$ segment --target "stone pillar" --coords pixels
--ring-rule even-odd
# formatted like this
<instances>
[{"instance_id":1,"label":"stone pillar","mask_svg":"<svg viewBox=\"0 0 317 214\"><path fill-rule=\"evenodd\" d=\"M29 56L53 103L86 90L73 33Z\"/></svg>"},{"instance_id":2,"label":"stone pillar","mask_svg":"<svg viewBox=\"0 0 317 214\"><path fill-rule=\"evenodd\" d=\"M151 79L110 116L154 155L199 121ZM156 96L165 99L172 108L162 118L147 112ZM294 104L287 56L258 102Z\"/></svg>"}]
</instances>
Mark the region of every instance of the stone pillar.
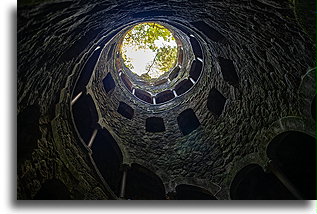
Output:
<instances>
[{"instance_id":1,"label":"stone pillar","mask_svg":"<svg viewBox=\"0 0 317 214\"><path fill-rule=\"evenodd\" d=\"M88 146L90 149L96 136L97 135L98 129L95 129L93 132L88 144Z\"/></svg>"},{"instance_id":2,"label":"stone pillar","mask_svg":"<svg viewBox=\"0 0 317 214\"><path fill-rule=\"evenodd\" d=\"M282 171L274 161L270 160L268 164L268 167L269 169L281 182L297 199L302 200L303 200L303 198L299 192L296 188Z\"/></svg>"},{"instance_id":3,"label":"stone pillar","mask_svg":"<svg viewBox=\"0 0 317 214\"><path fill-rule=\"evenodd\" d=\"M125 195L126 181L128 169L128 166L127 165L123 165L123 173L121 185L120 194L120 198L123 199L124 199Z\"/></svg>"},{"instance_id":4,"label":"stone pillar","mask_svg":"<svg viewBox=\"0 0 317 214\"><path fill-rule=\"evenodd\" d=\"M74 105L79 98L80 98L83 93L84 92L81 92L77 95L76 96L71 102L71 105Z\"/></svg>"}]
</instances>

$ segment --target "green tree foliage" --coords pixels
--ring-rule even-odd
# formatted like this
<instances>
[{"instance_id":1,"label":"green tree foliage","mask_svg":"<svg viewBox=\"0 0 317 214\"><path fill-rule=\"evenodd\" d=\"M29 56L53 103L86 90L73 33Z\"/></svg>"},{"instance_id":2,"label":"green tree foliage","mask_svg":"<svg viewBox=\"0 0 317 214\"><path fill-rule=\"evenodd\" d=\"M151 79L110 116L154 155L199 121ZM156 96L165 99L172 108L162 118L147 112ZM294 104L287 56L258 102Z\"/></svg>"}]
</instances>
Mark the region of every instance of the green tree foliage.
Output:
<instances>
[{"instance_id":1,"label":"green tree foliage","mask_svg":"<svg viewBox=\"0 0 317 214\"><path fill-rule=\"evenodd\" d=\"M124 38L123 42L123 46L126 45L134 46L137 49L150 49L156 54L153 60L146 68L146 73L140 76L148 80L153 76L159 76L163 74L168 71L175 66L177 59L177 46L164 45L163 47L158 47L155 43L155 41L162 39L167 42L176 41L172 34L168 29L163 26L156 23L143 23L138 25L137 25L127 32ZM128 68L133 69L133 66L129 58L123 50L122 52L122 56L124 60L125 64Z\"/></svg>"},{"instance_id":2,"label":"green tree foliage","mask_svg":"<svg viewBox=\"0 0 317 214\"><path fill-rule=\"evenodd\" d=\"M160 69L161 70L165 72L169 71L172 67L174 67L176 62L177 56L177 47L172 48L171 46L167 46L160 48L158 52L157 53L157 63Z\"/></svg>"}]
</instances>

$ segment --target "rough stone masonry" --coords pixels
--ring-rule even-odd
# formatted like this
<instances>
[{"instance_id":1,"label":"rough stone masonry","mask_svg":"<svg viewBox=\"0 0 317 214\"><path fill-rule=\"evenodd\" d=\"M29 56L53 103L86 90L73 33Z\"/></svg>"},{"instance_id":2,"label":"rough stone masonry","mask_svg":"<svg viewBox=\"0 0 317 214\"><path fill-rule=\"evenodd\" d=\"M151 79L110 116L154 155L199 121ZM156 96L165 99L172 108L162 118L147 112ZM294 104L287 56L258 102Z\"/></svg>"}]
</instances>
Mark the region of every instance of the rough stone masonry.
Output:
<instances>
[{"instance_id":1,"label":"rough stone masonry","mask_svg":"<svg viewBox=\"0 0 317 214\"><path fill-rule=\"evenodd\" d=\"M74 125L70 103L73 98L73 91L82 67L102 37L109 41L125 26L133 21L138 22L151 19L181 24L199 35L200 43L203 48L204 66L201 78L190 91L174 101L174 107L161 111L148 111L148 104L139 102L120 85L112 59L107 61L109 46L104 46L87 88L88 92L93 98L98 114L98 123L112 134L120 148L123 156L123 165L140 164L160 177L164 185L166 193L175 191L175 187L180 184L196 185L206 189L218 199L230 199L229 191L232 180L237 172L243 167L251 163L256 163L264 167L268 160L265 150L271 139L283 131L293 130L300 131L315 137L315 121L308 110L315 95L315 49L310 22L300 11L301 2L261 0L183 1L174 0L138 1L56 1L33 3L22 1L18 7L18 73L17 82L18 132L17 199L32 199L36 197L39 190L49 182L57 180L63 184L70 199L118 199L118 195L112 190L97 170L91 157L91 151L82 143ZM192 108L201 125L189 134L184 136L178 127L177 116L186 109ZM214 88L226 99L220 115L216 115L207 108L209 92ZM145 119L152 116L164 118L165 132L150 133L145 130ZM236 73L235 84L227 79L220 62L222 58L228 60L233 64ZM123 118L117 111L119 101L123 101L134 109L134 115L132 119ZM103 78L110 71L117 85L111 93L105 93L102 83ZM213 30L224 37L220 42L209 33Z\"/></svg>"}]
</instances>

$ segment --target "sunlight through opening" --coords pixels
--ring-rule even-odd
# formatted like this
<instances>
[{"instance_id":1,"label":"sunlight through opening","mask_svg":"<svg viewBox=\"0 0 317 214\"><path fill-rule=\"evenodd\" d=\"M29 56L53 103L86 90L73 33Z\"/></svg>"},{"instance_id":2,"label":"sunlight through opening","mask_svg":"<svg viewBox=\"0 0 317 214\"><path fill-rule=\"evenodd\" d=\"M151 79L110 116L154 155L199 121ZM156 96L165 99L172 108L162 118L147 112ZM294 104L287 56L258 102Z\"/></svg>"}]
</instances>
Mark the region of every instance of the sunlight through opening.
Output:
<instances>
[{"instance_id":1,"label":"sunlight through opening","mask_svg":"<svg viewBox=\"0 0 317 214\"><path fill-rule=\"evenodd\" d=\"M126 34L123 40L121 48L121 54L124 61L125 66L131 70L134 73L146 80L149 80L158 78L165 73L171 70L176 65L177 61L177 44L172 32L165 27L157 23L151 22L146 23L142 23L135 26L130 30Z\"/></svg>"}]
</instances>

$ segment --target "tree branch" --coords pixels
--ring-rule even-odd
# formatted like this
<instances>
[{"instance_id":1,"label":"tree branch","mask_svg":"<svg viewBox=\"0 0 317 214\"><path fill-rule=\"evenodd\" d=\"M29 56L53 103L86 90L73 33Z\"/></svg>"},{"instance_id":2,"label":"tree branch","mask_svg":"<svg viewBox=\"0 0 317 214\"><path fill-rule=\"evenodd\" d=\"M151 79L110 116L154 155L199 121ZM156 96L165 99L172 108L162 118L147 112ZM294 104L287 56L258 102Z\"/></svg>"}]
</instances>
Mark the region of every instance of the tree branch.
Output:
<instances>
[{"instance_id":1,"label":"tree branch","mask_svg":"<svg viewBox=\"0 0 317 214\"><path fill-rule=\"evenodd\" d=\"M158 50L154 58L152 63L149 67L147 72L145 73L148 74L149 73L151 69L155 62L158 55L158 51L159 52Z\"/></svg>"}]
</instances>

